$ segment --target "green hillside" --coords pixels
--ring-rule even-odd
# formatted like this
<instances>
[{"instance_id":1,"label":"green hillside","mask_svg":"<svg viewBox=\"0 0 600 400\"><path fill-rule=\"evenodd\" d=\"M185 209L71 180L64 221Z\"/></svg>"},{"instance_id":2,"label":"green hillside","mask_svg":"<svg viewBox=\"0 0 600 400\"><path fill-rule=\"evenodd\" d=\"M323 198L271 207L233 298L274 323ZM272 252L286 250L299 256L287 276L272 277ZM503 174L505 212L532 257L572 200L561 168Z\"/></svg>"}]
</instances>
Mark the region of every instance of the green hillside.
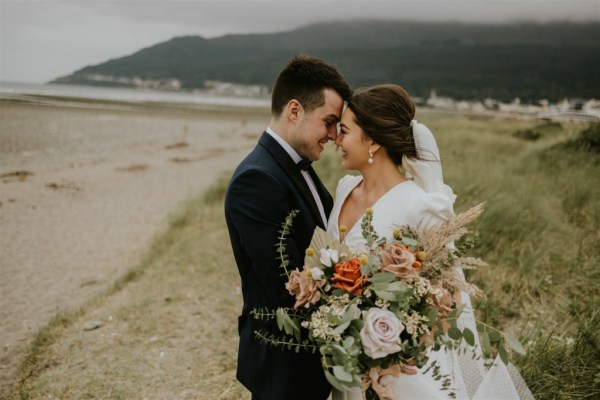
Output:
<instances>
[{"instance_id":1,"label":"green hillside","mask_svg":"<svg viewBox=\"0 0 600 400\"><path fill-rule=\"evenodd\" d=\"M555 101L565 97L594 98L600 90L600 24L551 23L547 24L470 25L454 23L414 23L395 21L348 21L311 25L287 32L265 34L231 35L210 39L197 36L178 37L141 50L131 55L84 68L54 81L62 83L99 84L89 79L90 74L158 80L172 78L178 79L184 89L203 88L205 80L213 80L271 86L277 74L288 59L294 54L302 52L315 55L337 65L354 87L386 82L395 82L405 86L414 96L427 96L430 90L436 89L438 94L461 99L472 99L490 97L506 100L519 97L523 100L547 99Z\"/></svg>"}]
</instances>

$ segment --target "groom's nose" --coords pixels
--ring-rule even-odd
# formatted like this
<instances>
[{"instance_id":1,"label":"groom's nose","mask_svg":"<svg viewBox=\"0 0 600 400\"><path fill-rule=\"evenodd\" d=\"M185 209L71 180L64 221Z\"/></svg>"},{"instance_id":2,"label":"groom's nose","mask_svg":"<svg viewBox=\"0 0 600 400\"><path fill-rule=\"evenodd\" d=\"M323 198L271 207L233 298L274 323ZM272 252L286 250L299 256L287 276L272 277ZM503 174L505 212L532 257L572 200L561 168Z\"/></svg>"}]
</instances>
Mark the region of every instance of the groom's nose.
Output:
<instances>
[{"instance_id":1,"label":"groom's nose","mask_svg":"<svg viewBox=\"0 0 600 400\"><path fill-rule=\"evenodd\" d=\"M327 137L329 140L336 141L337 137L337 123L327 130Z\"/></svg>"}]
</instances>

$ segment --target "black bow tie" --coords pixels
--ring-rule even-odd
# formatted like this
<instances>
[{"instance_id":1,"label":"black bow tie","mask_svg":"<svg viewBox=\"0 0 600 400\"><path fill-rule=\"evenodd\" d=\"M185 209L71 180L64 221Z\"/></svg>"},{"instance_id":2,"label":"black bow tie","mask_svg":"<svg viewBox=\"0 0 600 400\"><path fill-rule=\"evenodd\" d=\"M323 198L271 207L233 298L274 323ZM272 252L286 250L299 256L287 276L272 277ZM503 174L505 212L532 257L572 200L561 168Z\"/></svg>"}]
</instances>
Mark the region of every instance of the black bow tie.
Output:
<instances>
[{"instance_id":1,"label":"black bow tie","mask_svg":"<svg viewBox=\"0 0 600 400\"><path fill-rule=\"evenodd\" d=\"M296 165L302 170L307 171L311 165L312 161L308 160L310 159L302 158Z\"/></svg>"}]
</instances>

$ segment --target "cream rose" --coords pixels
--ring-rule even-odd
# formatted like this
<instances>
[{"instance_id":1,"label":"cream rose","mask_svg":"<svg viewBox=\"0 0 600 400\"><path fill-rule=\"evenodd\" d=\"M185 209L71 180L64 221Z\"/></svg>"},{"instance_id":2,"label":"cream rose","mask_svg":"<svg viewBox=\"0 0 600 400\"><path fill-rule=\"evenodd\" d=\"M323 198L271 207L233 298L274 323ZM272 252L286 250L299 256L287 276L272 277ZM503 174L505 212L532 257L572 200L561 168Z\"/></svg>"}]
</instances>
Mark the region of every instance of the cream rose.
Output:
<instances>
[{"instance_id":1,"label":"cream rose","mask_svg":"<svg viewBox=\"0 0 600 400\"><path fill-rule=\"evenodd\" d=\"M404 331L405 327L391 311L377 308L371 308L364 315L364 325L360 333L361 340L365 354L374 359L381 358L401 350L399 345L400 341L399 336Z\"/></svg>"}]
</instances>

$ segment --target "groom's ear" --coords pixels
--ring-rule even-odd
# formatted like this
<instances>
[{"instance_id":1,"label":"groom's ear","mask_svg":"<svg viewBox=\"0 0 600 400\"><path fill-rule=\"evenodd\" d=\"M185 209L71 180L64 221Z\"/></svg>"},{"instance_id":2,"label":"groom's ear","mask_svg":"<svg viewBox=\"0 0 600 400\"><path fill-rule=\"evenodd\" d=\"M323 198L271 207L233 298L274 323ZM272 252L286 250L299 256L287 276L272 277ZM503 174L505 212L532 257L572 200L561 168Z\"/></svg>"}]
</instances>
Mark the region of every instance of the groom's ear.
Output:
<instances>
[{"instance_id":1,"label":"groom's ear","mask_svg":"<svg viewBox=\"0 0 600 400\"><path fill-rule=\"evenodd\" d=\"M298 122L302 115L304 111L302 106L296 99L292 99L287 103L286 108L286 113L288 120L295 123Z\"/></svg>"}]
</instances>

